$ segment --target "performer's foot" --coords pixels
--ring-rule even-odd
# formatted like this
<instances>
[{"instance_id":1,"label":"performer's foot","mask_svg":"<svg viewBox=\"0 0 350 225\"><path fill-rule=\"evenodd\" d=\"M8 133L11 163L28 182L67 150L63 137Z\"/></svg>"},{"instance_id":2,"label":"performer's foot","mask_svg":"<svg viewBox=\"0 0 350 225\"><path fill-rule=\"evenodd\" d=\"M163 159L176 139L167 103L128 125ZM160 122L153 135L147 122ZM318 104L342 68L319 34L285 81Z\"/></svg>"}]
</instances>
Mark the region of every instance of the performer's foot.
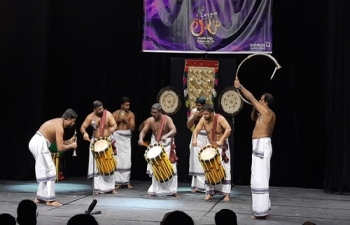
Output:
<instances>
[{"instance_id":1,"label":"performer's foot","mask_svg":"<svg viewBox=\"0 0 350 225\"><path fill-rule=\"evenodd\" d=\"M51 206L58 207L63 205L63 204L57 201L47 201L46 204L47 206Z\"/></svg>"},{"instance_id":2,"label":"performer's foot","mask_svg":"<svg viewBox=\"0 0 350 225\"><path fill-rule=\"evenodd\" d=\"M46 201L40 200L37 198L35 198L34 201L34 203L38 204L39 203L46 203L44 202Z\"/></svg>"},{"instance_id":3,"label":"performer's foot","mask_svg":"<svg viewBox=\"0 0 350 225\"><path fill-rule=\"evenodd\" d=\"M251 218L254 219L268 219L269 217L269 215L263 216L256 216L252 215Z\"/></svg>"},{"instance_id":4,"label":"performer's foot","mask_svg":"<svg viewBox=\"0 0 350 225\"><path fill-rule=\"evenodd\" d=\"M121 185L116 185L115 188L117 190L121 188Z\"/></svg>"},{"instance_id":5,"label":"performer's foot","mask_svg":"<svg viewBox=\"0 0 350 225\"><path fill-rule=\"evenodd\" d=\"M229 202L230 200L229 194L228 196L227 194L223 200L225 202Z\"/></svg>"},{"instance_id":6,"label":"performer's foot","mask_svg":"<svg viewBox=\"0 0 350 225\"><path fill-rule=\"evenodd\" d=\"M213 196L212 195L208 195L203 199L205 200L209 200L213 198Z\"/></svg>"},{"instance_id":7,"label":"performer's foot","mask_svg":"<svg viewBox=\"0 0 350 225\"><path fill-rule=\"evenodd\" d=\"M192 193L196 193L198 191L196 189L192 189L191 191Z\"/></svg>"},{"instance_id":8,"label":"performer's foot","mask_svg":"<svg viewBox=\"0 0 350 225\"><path fill-rule=\"evenodd\" d=\"M94 195L99 195L99 192L94 192Z\"/></svg>"},{"instance_id":9,"label":"performer's foot","mask_svg":"<svg viewBox=\"0 0 350 225\"><path fill-rule=\"evenodd\" d=\"M128 184L127 187L129 189L133 189L133 186L130 184Z\"/></svg>"},{"instance_id":10,"label":"performer's foot","mask_svg":"<svg viewBox=\"0 0 350 225\"><path fill-rule=\"evenodd\" d=\"M174 193L173 196L177 198L180 196L176 193Z\"/></svg>"},{"instance_id":11,"label":"performer's foot","mask_svg":"<svg viewBox=\"0 0 350 225\"><path fill-rule=\"evenodd\" d=\"M111 193L115 195L119 193L115 190L112 190Z\"/></svg>"}]
</instances>

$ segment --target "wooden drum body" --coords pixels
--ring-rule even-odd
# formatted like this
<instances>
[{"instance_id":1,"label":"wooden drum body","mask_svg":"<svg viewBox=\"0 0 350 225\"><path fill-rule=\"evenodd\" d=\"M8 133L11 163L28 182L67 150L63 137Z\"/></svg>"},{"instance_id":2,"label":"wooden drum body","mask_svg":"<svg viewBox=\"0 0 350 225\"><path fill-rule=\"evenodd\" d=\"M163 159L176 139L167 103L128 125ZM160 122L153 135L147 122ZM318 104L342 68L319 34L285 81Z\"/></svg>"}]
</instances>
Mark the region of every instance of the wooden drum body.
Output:
<instances>
[{"instance_id":1,"label":"wooden drum body","mask_svg":"<svg viewBox=\"0 0 350 225\"><path fill-rule=\"evenodd\" d=\"M205 173L205 175L206 179L209 184L214 185L220 184L225 177L226 176L225 171L221 163L221 157L217 148L211 145L208 145L203 148L200 151L198 155L201 164Z\"/></svg>"}]
</instances>

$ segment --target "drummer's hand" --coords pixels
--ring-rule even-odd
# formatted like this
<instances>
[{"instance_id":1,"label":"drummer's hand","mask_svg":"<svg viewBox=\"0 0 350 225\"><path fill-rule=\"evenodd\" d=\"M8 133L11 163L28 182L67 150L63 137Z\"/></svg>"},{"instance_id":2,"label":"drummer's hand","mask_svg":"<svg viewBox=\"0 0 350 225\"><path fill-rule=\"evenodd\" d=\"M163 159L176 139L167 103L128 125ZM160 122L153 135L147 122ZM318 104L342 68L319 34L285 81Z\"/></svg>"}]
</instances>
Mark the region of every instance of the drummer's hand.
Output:
<instances>
[{"instance_id":1,"label":"drummer's hand","mask_svg":"<svg viewBox=\"0 0 350 225\"><path fill-rule=\"evenodd\" d=\"M216 144L218 146L222 146L223 144L223 142L221 141L217 141Z\"/></svg>"},{"instance_id":2,"label":"drummer's hand","mask_svg":"<svg viewBox=\"0 0 350 225\"><path fill-rule=\"evenodd\" d=\"M142 146L143 146L143 142L144 143L142 139L139 139L138 142L139 145Z\"/></svg>"},{"instance_id":3,"label":"drummer's hand","mask_svg":"<svg viewBox=\"0 0 350 225\"><path fill-rule=\"evenodd\" d=\"M197 145L197 140L193 140L192 142L192 146L196 147Z\"/></svg>"},{"instance_id":4,"label":"drummer's hand","mask_svg":"<svg viewBox=\"0 0 350 225\"><path fill-rule=\"evenodd\" d=\"M165 142L167 139L168 138L164 135L161 137L161 141Z\"/></svg>"},{"instance_id":5,"label":"drummer's hand","mask_svg":"<svg viewBox=\"0 0 350 225\"><path fill-rule=\"evenodd\" d=\"M86 142L87 141L91 142L90 138L89 137L88 133L84 133L83 138Z\"/></svg>"},{"instance_id":6,"label":"drummer's hand","mask_svg":"<svg viewBox=\"0 0 350 225\"><path fill-rule=\"evenodd\" d=\"M237 77L236 78L234 82L234 87L238 89L241 85L241 84Z\"/></svg>"}]
</instances>

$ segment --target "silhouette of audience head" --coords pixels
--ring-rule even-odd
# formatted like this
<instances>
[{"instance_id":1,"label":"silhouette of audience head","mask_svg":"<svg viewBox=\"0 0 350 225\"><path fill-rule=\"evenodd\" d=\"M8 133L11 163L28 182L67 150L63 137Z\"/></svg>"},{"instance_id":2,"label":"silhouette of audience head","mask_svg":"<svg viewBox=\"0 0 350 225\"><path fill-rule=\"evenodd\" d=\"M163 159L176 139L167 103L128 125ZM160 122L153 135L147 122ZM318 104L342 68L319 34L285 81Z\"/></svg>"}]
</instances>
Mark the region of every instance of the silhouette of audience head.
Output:
<instances>
[{"instance_id":1,"label":"silhouette of audience head","mask_svg":"<svg viewBox=\"0 0 350 225\"><path fill-rule=\"evenodd\" d=\"M302 224L303 225L317 225L315 223L308 221L307 221Z\"/></svg>"},{"instance_id":2,"label":"silhouette of audience head","mask_svg":"<svg viewBox=\"0 0 350 225\"><path fill-rule=\"evenodd\" d=\"M163 219L160 223L160 225L180 225L178 224L185 225L194 225L194 223L191 217L184 212L182 211L174 210L176 211L169 212L164 215Z\"/></svg>"},{"instance_id":3,"label":"silhouette of audience head","mask_svg":"<svg viewBox=\"0 0 350 225\"><path fill-rule=\"evenodd\" d=\"M20 202L17 208L17 223L21 225L36 225L37 223L37 206L32 200L26 199Z\"/></svg>"},{"instance_id":4,"label":"silhouette of audience head","mask_svg":"<svg viewBox=\"0 0 350 225\"><path fill-rule=\"evenodd\" d=\"M7 213L2 213L4 214L0 214L0 224L5 225L16 225L16 221L15 217Z\"/></svg>"},{"instance_id":5,"label":"silhouette of audience head","mask_svg":"<svg viewBox=\"0 0 350 225\"><path fill-rule=\"evenodd\" d=\"M70 218L67 224L68 225L78 225L82 224L87 225L98 225L98 223L95 218L95 217L89 214L77 214Z\"/></svg>"},{"instance_id":6,"label":"silhouette of audience head","mask_svg":"<svg viewBox=\"0 0 350 225\"><path fill-rule=\"evenodd\" d=\"M228 220L230 225L237 225L237 217L234 211L233 211L229 209L222 209L216 213L215 216L215 224L218 225L223 225L228 224Z\"/></svg>"}]
</instances>

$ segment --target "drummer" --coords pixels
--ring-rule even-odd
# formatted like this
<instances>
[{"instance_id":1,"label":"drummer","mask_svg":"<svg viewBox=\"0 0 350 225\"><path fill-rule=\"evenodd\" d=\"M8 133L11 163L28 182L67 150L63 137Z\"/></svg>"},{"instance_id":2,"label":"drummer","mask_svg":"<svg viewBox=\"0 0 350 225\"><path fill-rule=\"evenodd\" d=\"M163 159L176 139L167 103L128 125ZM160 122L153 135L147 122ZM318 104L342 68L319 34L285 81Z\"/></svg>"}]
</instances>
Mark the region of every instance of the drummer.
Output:
<instances>
[{"instance_id":1,"label":"drummer","mask_svg":"<svg viewBox=\"0 0 350 225\"><path fill-rule=\"evenodd\" d=\"M144 138L146 134L149 130L152 130L151 144L158 143L162 144L169 158L174 136L175 136L176 132L176 128L174 124L172 119L167 115L163 115L161 106L159 103L155 103L151 108L151 113L152 117L150 117L143 122L143 126L141 132L140 130L138 145L144 145ZM158 181L153 174L148 163L147 171L152 177L152 183L147 192L149 196L162 196L173 195L174 197L178 197L177 190L178 185L177 174L176 162L172 164L175 175L167 181L162 183Z\"/></svg>"},{"instance_id":2,"label":"drummer","mask_svg":"<svg viewBox=\"0 0 350 225\"><path fill-rule=\"evenodd\" d=\"M208 139L210 144L218 149L221 156L222 164L225 171L226 176L220 184L216 185L211 185L206 182L206 195L205 200L210 200L216 194L221 194L225 195L223 201L227 202L230 201L231 183L230 151L228 142L228 138L231 133L231 128L228 122L222 115L214 113L214 107L209 104L205 104L202 109L202 116L199 122L193 132L192 146L197 146L197 138L200 131L204 128L208 135Z\"/></svg>"},{"instance_id":3,"label":"drummer","mask_svg":"<svg viewBox=\"0 0 350 225\"><path fill-rule=\"evenodd\" d=\"M117 127L117 125L112 115L109 111L104 109L103 103L97 100L93 102L93 112L88 115L85 119L83 123L80 128L80 131L83 136L83 139L90 142L89 152L90 152L88 172L88 178L95 176L94 181L94 190L95 194L102 193L107 193L109 192L113 194L118 194L115 190L115 179L113 174L109 175L103 175L99 174L96 167L96 162L93 170L93 160L95 160L92 153L90 149L91 149L94 139L101 138L99 137L105 138L107 137L110 142L110 137ZM93 129L93 135L90 141L89 135L86 130L90 125Z\"/></svg>"}]
</instances>

